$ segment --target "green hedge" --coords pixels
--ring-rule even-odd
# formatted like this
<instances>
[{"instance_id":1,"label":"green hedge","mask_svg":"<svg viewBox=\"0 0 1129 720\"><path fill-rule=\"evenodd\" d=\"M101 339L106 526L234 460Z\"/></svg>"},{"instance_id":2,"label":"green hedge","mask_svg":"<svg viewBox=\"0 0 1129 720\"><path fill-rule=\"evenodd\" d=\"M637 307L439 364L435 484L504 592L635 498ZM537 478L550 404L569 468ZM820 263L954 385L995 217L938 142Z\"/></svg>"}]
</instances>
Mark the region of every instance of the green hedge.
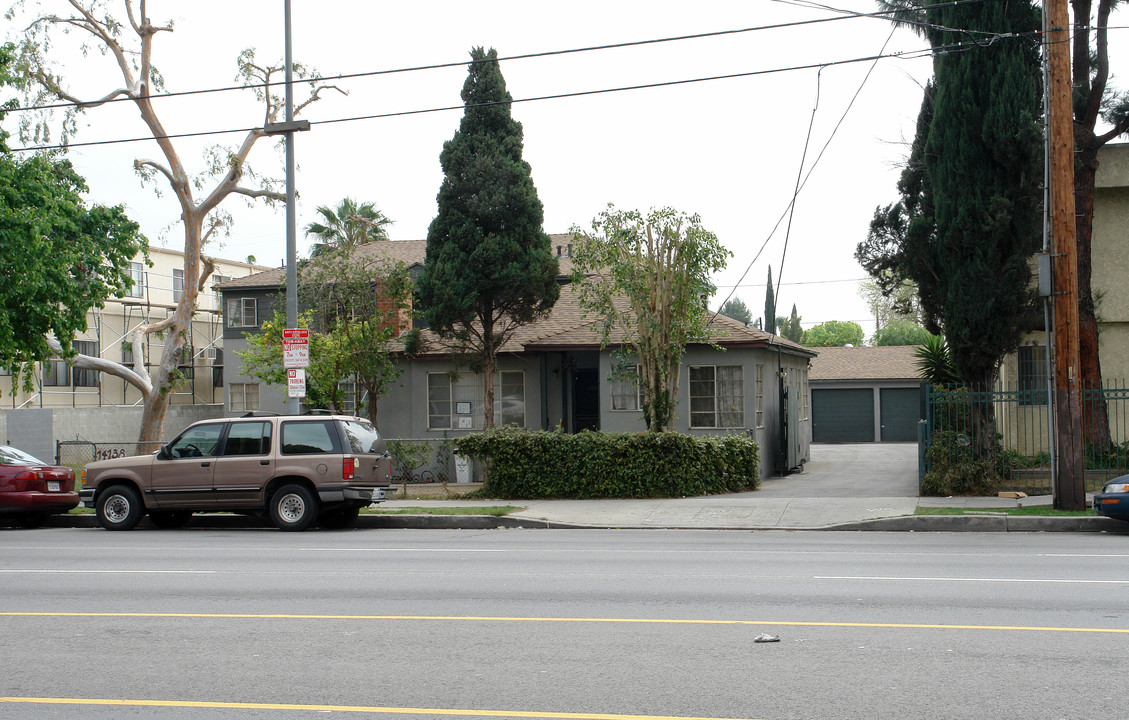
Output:
<instances>
[{"instance_id":1,"label":"green hedge","mask_svg":"<svg viewBox=\"0 0 1129 720\"><path fill-rule=\"evenodd\" d=\"M757 443L746 436L693 436L671 432L615 434L585 431L574 435L558 431L536 432L505 426L455 439L457 453L487 464L489 470L484 495L500 498L632 498L681 497L755 490L759 481Z\"/></svg>"}]
</instances>

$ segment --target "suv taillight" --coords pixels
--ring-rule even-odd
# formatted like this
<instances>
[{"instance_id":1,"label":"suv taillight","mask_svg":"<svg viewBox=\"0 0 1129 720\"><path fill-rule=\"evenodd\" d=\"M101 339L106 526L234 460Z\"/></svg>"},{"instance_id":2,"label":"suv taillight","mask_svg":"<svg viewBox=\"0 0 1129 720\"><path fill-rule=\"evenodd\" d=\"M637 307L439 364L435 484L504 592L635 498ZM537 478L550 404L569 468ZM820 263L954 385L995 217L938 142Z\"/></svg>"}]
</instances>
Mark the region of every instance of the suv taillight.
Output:
<instances>
[{"instance_id":1,"label":"suv taillight","mask_svg":"<svg viewBox=\"0 0 1129 720\"><path fill-rule=\"evenodd\" d=\"M354 478L354 473L356 465L356 462L354 458L343 458L342 475L342 480L350 480Z\"/></svg>"}]
</instances>

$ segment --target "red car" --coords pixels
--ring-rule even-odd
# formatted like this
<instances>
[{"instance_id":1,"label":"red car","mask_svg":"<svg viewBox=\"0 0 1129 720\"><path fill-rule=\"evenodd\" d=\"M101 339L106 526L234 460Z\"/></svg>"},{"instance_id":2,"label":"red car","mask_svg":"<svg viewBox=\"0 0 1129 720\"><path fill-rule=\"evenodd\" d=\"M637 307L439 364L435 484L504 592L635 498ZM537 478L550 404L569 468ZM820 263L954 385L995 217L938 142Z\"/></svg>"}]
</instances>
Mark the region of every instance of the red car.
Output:
<instances>
[{"instance_id":1,"label":"red car","mask_svg":"<svg viewBox=\"0 0 1129 720\"><path fill-rule=\"evenodd\" d=\"M0 445L0 517L14 517L20 526L27 528L39 526L50 514L64 513L77 506L80 500L75 489L75 473L71 468L49 465L26 453L13 447Z\"/></svg>"}]
</instances>

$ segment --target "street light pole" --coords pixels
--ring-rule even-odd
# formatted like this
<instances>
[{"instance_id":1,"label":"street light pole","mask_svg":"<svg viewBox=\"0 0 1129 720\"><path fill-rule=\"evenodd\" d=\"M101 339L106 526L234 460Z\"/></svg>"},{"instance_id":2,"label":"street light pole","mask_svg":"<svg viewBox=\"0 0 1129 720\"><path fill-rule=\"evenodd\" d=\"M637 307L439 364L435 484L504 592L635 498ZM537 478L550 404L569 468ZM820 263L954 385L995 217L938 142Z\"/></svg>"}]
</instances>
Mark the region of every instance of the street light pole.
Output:
<instances>
[{"instance_id":1,"label":"street light pole","mask_svg":"<svg viewBox=\"0 0 1129 720\"><path fill-rule=\"evenodd\" d=\"M286 254L287 261L286 284L286 300L287 328L294 328L298 327L297 294L296 240L295 140L295 130L290 128L286 133L285 153L286 169ZM285 121L289 126L294 122L293 97L293 74L291 28L291 0L284 0L284 24L285 46L284 54L285 70ZM287 399L287 414L296 415L300 413L300 399L295 397Z\"/></svg>"}]
</instances>

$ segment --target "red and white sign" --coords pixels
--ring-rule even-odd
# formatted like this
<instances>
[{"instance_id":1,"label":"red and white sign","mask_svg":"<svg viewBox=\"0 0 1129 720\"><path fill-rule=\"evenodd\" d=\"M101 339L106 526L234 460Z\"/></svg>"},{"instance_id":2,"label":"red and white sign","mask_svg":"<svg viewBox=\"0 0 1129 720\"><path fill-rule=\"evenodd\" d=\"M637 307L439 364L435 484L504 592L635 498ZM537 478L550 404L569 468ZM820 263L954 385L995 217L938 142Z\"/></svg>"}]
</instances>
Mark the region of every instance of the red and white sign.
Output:
<instances>
[{"instance_id":1,"label":"red and white sign","mask_svg":"<svg viewBox=\"0 0 1129 720\"><path fill-rule=\"evenodd\" d=\"M283 368L304 368L309 366L309 330L304 328L288 328L283 330Z\"/></svg>"},{"instance_id":2,"label":"red and white sign","mask_svg":"<svg viewBox=\"0 0 1129 720\"><path fill-rule=\"evenodd\" d=\"M306 383L305 370L300 368L292 368L287 370L288 384L288 398L302 398L306 397Z\"/></svg>"}]
</instances>

